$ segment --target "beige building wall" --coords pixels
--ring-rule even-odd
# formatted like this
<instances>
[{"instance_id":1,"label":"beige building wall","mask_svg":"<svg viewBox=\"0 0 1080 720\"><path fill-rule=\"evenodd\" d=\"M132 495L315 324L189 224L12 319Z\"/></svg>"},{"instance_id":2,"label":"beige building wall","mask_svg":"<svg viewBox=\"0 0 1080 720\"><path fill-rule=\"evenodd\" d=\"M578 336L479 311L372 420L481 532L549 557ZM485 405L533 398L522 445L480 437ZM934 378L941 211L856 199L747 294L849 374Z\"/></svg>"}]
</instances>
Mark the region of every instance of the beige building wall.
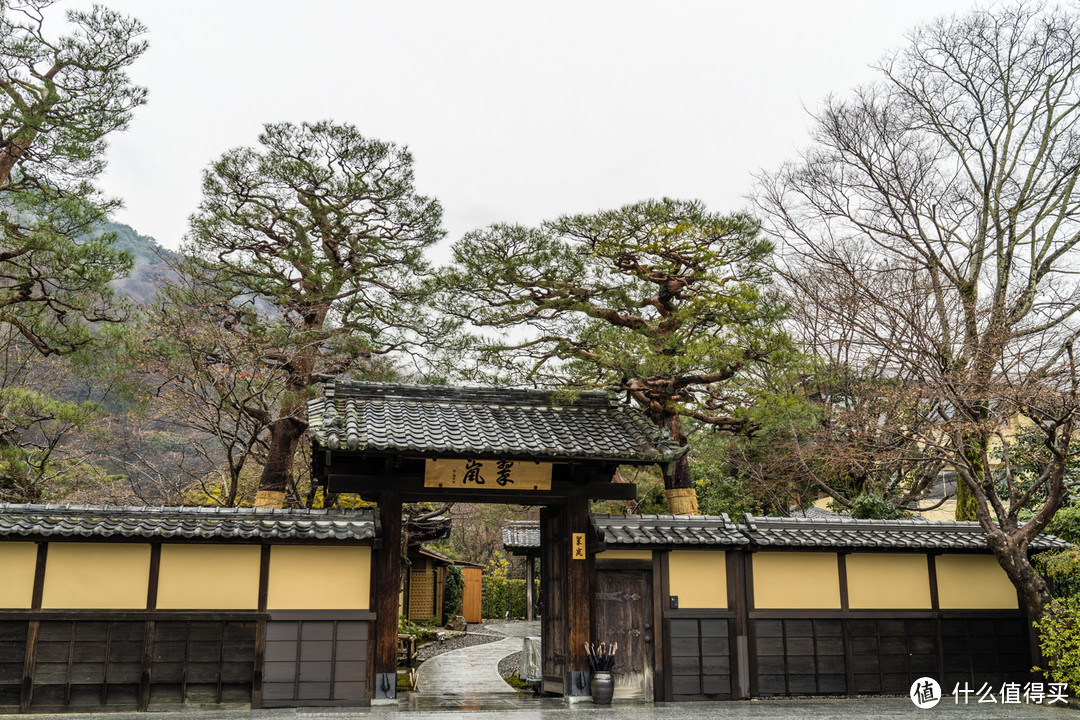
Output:
<instances>
[{"instance_id":1,"label":"beige building wall","mask_svg":"<svg viewBox=\"0 0 1080 720\"><path fill-rule=\"evenodd\" d=\"M32 542L2 542L0 546L0 594L0 608L15 609L28 609L32 607L33 589L36 568L37 544Z\"/></svg>"},{"instance_id":2,"label":"beige building wall","mask_svg":"<svg viewBox=\"0 0 1080 720\"><path fill-rule=\"evenodd\" d=\"M271 548L268 593L268 609L352 609L365 610L369 608L371 552L368 546L296 546L276 545Z\"/></svg>"},{"instance_id":3,"label":"beige building wall","mask_svg":"<svg viewBox=\"0 0 1080 720\"><path fill-rule=\"evenodd\" d=\"M146 609L151 549L149 544L58 542L51 542L48 547L42 605L46 609Z\"/></svg>"},{"instance_id":4,"label":"beige building wall","mask_svg":"<svg viewBox=\"0 0 1080 720\"><path fill-rule=\"evenodd\" d=\"M222 545L162 544L157 603L158 609L195 609L258 610L258 599L261 547L256 545Z\"/></svg>"},{"instance_id":5,"label":"beige building wall","mask_svg":"<svg viewBox=\"0 0 1080 720\"><path fill-rule=\"evenodd\" d=\"M669 589L671 595L678 596L679 608L713 609L728 608L727 587L726 553L722 551L700 550L677 550L671 552L668 557Z\"/></svg>"},{"instance_id":6,"label":"beige building wall","mask_svg":"<svg viewBox=\"0 0 1080 720\"><path fill-rule=\"evenodd\" d=\"M840 599L838 561L836 553L802 552L771 552L757 552L752 555L754 608L763 609L841 609Z\"/></svg>"},{"instance_id":7,"label":"beige building wall","mask_svg":"<svg viewBox=\"0 0 1080 720\"><path fill-rule=\"evenodd\" d=\"M945 554L935 559L939 600L939 608L944 609L1015 609L1019 607L1016 590L1003 570L992 555Z\"/></svg>"},{"instance_id":8,"label":"beige building wall","mask_svg":"<svg viewBox=\"0 0 1080 720\"><path fill-rule=\"evenodd\" d=\"M849 609L932 609L928 563L926 554L864 553L854 553L846 556L846 566Z\"/></svg>"}]
</instances>

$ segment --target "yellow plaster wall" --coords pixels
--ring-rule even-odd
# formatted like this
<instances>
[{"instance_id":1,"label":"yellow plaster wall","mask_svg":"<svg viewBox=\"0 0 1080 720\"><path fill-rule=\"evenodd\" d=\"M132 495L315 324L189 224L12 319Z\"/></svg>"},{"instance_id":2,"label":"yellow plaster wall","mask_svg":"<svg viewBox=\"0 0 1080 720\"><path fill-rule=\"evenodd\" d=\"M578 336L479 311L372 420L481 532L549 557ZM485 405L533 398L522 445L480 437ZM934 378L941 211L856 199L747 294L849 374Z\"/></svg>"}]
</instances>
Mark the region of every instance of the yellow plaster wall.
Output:
<instances>
[{"instance_id":1,"label":"yellow plaster wall","mask_svg":"<svg viewBox=\"0 0 1080 720\"><path fill-rule=\"evenodd\" d=\"M607 560L613 559L618 560L641 560L652 561L652 551L648 550L637 550L611 549L598 554L596 558Z\"/></svg>"},{"instance_id":2,"label":"yellow plaster wall","mask_svg":"<svg viewBox=\"0 0 1080 720\"><path fill-rule=\"evenodd\" d=\"M837 609L841 608L839 586L838 562L836 553L757 552L752 555L754 607L764 609Z\"/></svg>"},{"instance_id":3,"label":"yellow plaster wall","mask_svg":"<svg viewBox=\"0 0 1080 720\"><path fill-rule=\"evenodd\" d=\"M369 546L292 546L276 545L271 548L268 594L268 609L369 609L371 555Z\"/></svg>"},{"instance_id":4,"label":"yellow plaster wall","mask_svg":"<svg viewBox=\"0 0 1080 720\"><path fill-rule=\"evenodd\" d=\"M146 609L150 561L150 544L51 542L48 547L42 605L46 609Z\"/></svg>"},{"instance_id":5,"label":"yellow plaster wall","mask_svg":"<svg viewBox=\"0 0 1080 720\"><path fill-rule=\"evenodd\" d=\"M926 554L853 553L846 557L847 580L849 607L853 609L932 609L928 563Z\"/></svg>"},{"instance_id":6,"label":"yellow plaster wall","mask_svg":"<svg viewBox=\"0 0 1080 720\"><path fill-rule=\"evenodd\" d=\"M727 589L726 552L705 550L700 551L684 550L671 552L668 557L669 591L671 595L678 596L679 608L712 609L720 609L728 607Z\"/></svg>"},{"instance_id":7,"label":"yellow plaster wall","mask_svg":"<svg viewBox=\"0 0 1080 720\"><path fill-rule=\"evenodd\" d=\"M947 554L935 558L939 601L939 607L943 609L1014 609L1018 607L1018 600L1015 588L992 555L977 555Z\"/></svg>"},{"instance_id":8,"label":"yellow plaster wall","mask_svg":"<svg viewBox=\"0 0 1080 720\"><path fill-rule=\"evenodd\" d=\"M161 553L157 605L158 609L201 609L250 610L258 608L259 569L261 547L251 545L211 545L163 544Z\"/></svg>"},{"instance_id":9,"label":"yellow plaster wall","mask_svg":"<svg viewBox=\"0 0 1080 720\"><path fill-rule=\"evenodd\" d=\"M12 609L29 609L32 604L33 588L36 564L37 544L32 542L2 542L0 546L0 601L0 607Z\"/></svg>"}]
</instances>

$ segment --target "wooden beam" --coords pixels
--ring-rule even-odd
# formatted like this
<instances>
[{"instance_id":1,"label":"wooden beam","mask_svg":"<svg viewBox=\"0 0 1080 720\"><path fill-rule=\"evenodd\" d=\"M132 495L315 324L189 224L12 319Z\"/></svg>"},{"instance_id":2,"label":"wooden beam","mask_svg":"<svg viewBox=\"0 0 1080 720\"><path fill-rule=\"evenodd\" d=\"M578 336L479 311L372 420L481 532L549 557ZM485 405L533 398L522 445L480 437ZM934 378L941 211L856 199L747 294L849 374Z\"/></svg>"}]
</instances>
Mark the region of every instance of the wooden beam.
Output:
<instances>
[{"instance_id":1,"label":"wooden beam","mask_svg":"<svg viewBox=\"0 0 1080 720\"><path fill-rule=\"evenodd\" d=\"M263 616L256 621L255 651L252 691L252 709L262 709L263 684L265 663L267 627L267 622ZM269 570L271 550L270 545L263 545L260 550L260 564L257 606L260 615L267 612L268 597Z\"/></svg>"},{"instance_id":2,"label":"wooden beam","mask_svg":"<svg viewBox=\"0 0 1080 720\"><path fill-rule=\"evenodd\" d=\"M20 713L28 713L31 706L33 691L33 674L36 656L36 642L40 624L40 620L34 619L28 622L28 631L24 655L24 664L20 692ZM48 542L38 542L37 549L34 582L32 593L31 609L36 612L41 610L47 561Z\"/></svg>"},{"instance_id":3,"label":"wooden beam","mask_svg":"<svg viewBox=\"0 0 1080 720\"><path fill-rule=\"evenodd\" d=\"M393 477L339 474L334 469L328 477L329 492L344 493L356 493L366 497L377 497L387 492L400 494L403 501L407 502L437 498L441 500L467 502L489 502L509 504L542 505L565 499L582 498L601 500L634 500L638 496L636 483L580 482L553 480L551 490L493 490L465 488L433 488L424 486L422 477L417 476Z\"/></svg>"},{"instance_id":4,"label":"wooden beam","mask_svg":"<svg viewBox=\"0 0 1080 720\"><path fill-rule=\"evenodd\" d=\"M747 585L746 568L749 561L749 554L741 550L731 550L726 553L729 607L735 614L734 622L728 624L734 630L731 634L733 640L729 652L734 659L732 666L732 696L736 699L748 699L750 695L750 669L748 632L749 616L747 601Z\"/></svg>"},{"instance_id":5,"label":"wooden beam","mask_svg":"<svg viewBox=\"0 0 1080 720\"><path fill-rule=\"evenodd\" d=\"M589 673L585 644L591 640L590 608L592 597L590 559L574 559L572 555L574 546L573 540L574 534L581 533L586 535L586 544L591 533L588 500L584 498L574 498L568 501L565 510L568 522L567 530L571 541L568 546L572 556L567 560L567 596L568 674L574 678L576 673ZM567 688L567 695L589 695L588 687L583 690L576 686Z\"/></svg>"},{"instance_id":6,"label":"wooden beam","mask_svg":"<svg viewBox=\"0 0 1080 720\"><path fill-rule=\"evenodd\" d=\"M142 711L147 711L150 700L150 693L155 622L151 619L144 622L144 633L140 672L140 678L137 702L137 710ZM156 610L159 583L161 554L161 542L151 544L151 551L147 598L147 610L152 612Z\"/></svg>"},{"instance_id":7,"label":"wooden beam","mask_svg":"<svg viewBox=\"0 0 1080 720\"><path fill-rule=\"evenodd\" d=\"M653 656L651 660L653 667L653 701L660 702L668 700L665 681L666 673L664 658L665 651L669 640L664 630L664 608L667 598L663 596L663 590L665 586L660 558L662 553L653 551L651 555L651 571L653 607Z\"/></svg>"},{"instance_id":8,"label":"wooden beam","mask_svg":"<svg viewBox=\"0 0 1080 720\"><path fill-rule=\"evenodd\" d=\"M396 699L397 635L401 561L400 555L402 502L400 495L394 492L385 492L379 498L379 515L381 526L382 547L375 553L372 576L375 583L374 609L376 613L375 628L375 657L373 679L373 687L376 699Z\"/></svg>"}]
</instances>

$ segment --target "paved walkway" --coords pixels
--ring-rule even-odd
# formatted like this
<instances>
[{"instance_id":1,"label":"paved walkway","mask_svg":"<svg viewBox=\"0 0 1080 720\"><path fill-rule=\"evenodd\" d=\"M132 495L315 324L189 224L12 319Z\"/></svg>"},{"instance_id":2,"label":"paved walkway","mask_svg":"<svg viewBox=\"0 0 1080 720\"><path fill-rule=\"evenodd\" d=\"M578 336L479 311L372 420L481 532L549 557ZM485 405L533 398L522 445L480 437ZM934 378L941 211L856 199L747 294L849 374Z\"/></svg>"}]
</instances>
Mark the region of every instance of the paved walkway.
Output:
<instances>
[{"instance_id":1,"label":"paved walkway","mask_svg":"<svg viewBox=\"0 0 1080 720\"><path fill-rule=\"evenodd\" d=\"M415 695L419 695L418 702L423 702L425 696L437 697L469 695L480 696L509 694L516 697L517 691L503 680L498 671L498 664L503 658L522 650L523 637L539 633L539 623L507 622L484 625L486 631L507 635L507 639L452 651L437 656L421 664L417 670L417 687Z\"/></svg>"},{"instance_id":2,"label":"paved walkway","mask_svg":"<svg viewBox=\"0 0 1080 720\"><path fill-rule=\"evenodd\" d=\"M238 710L194 709L176 712L133 713L129 712L94 715L33 715L11 716L36 720L73 720L77 717L93 717L99 720L473 720L485 717L495 720L651 720L852 720L907 718L924 718L928 720L1068 720L1077 717L1077 713L1055 707L1028 705L955 705L944 703L930 710L917 710L907 698L860 698L847 700L781 700L667 703L616 703L610 707L600 707L587 702L570 705L560 700L554 705L539 699L519 702L514 708L499 704L454 705L442 708L411 706L407 703L371 708L316 708L277 710Z\"/></svg>"},{"instance_id":3,"label":"paved walkway","mask_svg":"<svg viewBox=\"0 0 1080 720\"><path fill-rule=\"evenodd\" d=\"M498 664L501 659L522 649L521 638L508 638L496 642L459 649L439 655L421 664L417 670L417 685L416 692L422 695L435 695L439 696L484 693L516 693L514 689L502 679L498 671Z\"/></svg>"}]
</instances>

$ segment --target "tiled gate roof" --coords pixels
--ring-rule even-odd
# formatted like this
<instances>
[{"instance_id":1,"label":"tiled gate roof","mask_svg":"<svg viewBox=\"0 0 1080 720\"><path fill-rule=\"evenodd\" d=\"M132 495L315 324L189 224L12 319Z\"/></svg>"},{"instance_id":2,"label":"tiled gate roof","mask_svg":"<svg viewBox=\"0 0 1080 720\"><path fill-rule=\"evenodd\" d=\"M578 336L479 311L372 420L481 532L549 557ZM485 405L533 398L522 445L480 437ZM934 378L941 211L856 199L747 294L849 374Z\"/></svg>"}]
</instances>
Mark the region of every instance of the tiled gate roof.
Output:
<instances>
[{"instance_id":1,"label":"tiled gate roof","mask_svg":"<svg viewBox=\"0 0 1080 720\"><path fill-rule=\"evenodd\" d=\"M620 463L668 462L686 452L636 409L615 402L604 393L589 392L570 400L554 392L495 388L472 388L329 382L324 387L324 397L308 403L309 430L312 441L324 449L413 454L423 456L435 455L609 461Z\"/></svg>"}]
</instances>

